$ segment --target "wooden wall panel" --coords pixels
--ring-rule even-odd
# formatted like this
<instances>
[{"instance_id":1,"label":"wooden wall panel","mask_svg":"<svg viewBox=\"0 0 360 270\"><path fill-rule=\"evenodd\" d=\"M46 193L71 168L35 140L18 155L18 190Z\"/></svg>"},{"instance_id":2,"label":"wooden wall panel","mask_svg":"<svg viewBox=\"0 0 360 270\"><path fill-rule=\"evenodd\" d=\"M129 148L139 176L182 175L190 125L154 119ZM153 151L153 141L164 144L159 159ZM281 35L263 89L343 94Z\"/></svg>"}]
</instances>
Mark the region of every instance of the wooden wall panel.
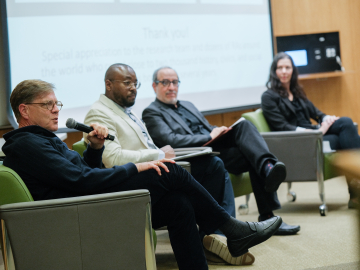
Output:
<instances>
[{"instance_id":1,"label":"wooden wall panel","mask_svg":"<svg viewBox=\"0 0 360 270\"><path fill-rule=\"evenodd\" d=\"M274 36L305 34L324 32L339 31L340 35L340 39L341 57L343 65L346 69L344 76L322 80L307 80L301 82L308 97L317 107L325 113L351 117L355 122L360 122L360 77L360 54L359 50L360 38L360 0L285 0L271 0L273 25L273 32Z\"/></svg>"},{"instance_id":2,"label":"wooden wall panel","mask_svg":"<svg viewBox=\"0 0 360 270\"><path fill-rule=\"evenodd\" d=\"M223 125L228 127L232 125L235 122L241 117L242 113L247 112L245 111L236 111L234 112L224 113L223 116Z\"/></svg>"},{"instance_id":3,"label":"wooden wall panel","mask_svg":"<svg viewBox=\"0 0 360 270\"><path fill-rule=\"evenodd\" d=\"M67 145L69 149L72 149L72 145L76 142L80 141L83 137L83 132L70 132L72 133L67 133L67 139L64 140L64 141Z\"/></svg>"},{"instance_id":4,"label":"wooden wall panel","mask_svg":"<svg viewBox=\"0 0 360 270\"><path fill-rule=\"evenodd\" d=\"M222 126L230 126L240 118L242 114L248 112L257 110L255 109L246 109L248 110L244 110L226 113L221 114L209 115L205 116L205 117L209 122L211 125Z\"/></svg>"},{"instance_id":5,"label":"wooden wall panel","mask_svg":"<svg viewBox=\"0 0 360 270\"><path fill-rule=\"evenodd\" d=\"M247 110L238 111L234 112L226 113L222 114L224 115L223 119L224 119L223 125L228 127L230 126L238 120L241 116L244 113L252 111L254 111L257 109L249 109Z\"/></svg>"},{"instance_id":6,"label":"wooden wall panel","mask_svg":"<svg viewBox=\"0 0 360 270\"><path fill-rule=\"evenodd\" d=\"M13 128L8 128L6 129L0 129L0 138L1 138L4 136L2 135L13 130Z\"/></svg>"},{"instance_id":7,"label":"wooden wall panel","mask_svg":"<svg viewBox=\"0 0 360 270\"><path fill-rule=\"evenodd\" d=\"M216 114L212 115L209 115L205 116L205 117L211 125L222 126L223 124L223 114Z\"/></svg>"}]
</instances>

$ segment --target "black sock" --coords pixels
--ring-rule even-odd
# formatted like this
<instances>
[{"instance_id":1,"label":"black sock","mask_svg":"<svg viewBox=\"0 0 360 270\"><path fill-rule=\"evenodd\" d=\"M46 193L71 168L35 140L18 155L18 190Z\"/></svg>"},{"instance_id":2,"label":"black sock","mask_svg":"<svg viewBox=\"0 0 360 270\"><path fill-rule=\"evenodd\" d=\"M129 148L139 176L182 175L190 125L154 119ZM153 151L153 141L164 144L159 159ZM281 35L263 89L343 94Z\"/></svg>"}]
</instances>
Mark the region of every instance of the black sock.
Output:
<instances>
[{"instance_id":1,"label":"black sock","mask_svg":"<svg viewBox=\"0 0 360 270\"><path fill-rule=\"evenodd\" d=\"M269 213L260 214L258 220L261 221L259 222L264 221L272 217L274 217L274 216L273 212L269 212Z\"/></svg>"},{"instance_id":2,"label":"black sock","mask_svg":"<svg viewBox=\"0 0 360 270\"><path fill-rule=\"evenodd\" d=\"M273 169L274 165L274 163L272 161L268 160L264 163L263 167L263 171L262 169L264 176L265 174L265 178L269 175L271 170Z\"/></svg>"},{"instance_id":3,"label":"black sock","mask_svg":"<svg viewBox=\"0 0 360 270\"><path fill-rule=\"evenodd\" d=\"M224 234L227 238L235 238L244 236L249 234L253 232L250 228L248 224L248 223L243 222L236 219L232 217L230 217L230 219L223 225L219 228Z\"/></svg>"}]
</instances>

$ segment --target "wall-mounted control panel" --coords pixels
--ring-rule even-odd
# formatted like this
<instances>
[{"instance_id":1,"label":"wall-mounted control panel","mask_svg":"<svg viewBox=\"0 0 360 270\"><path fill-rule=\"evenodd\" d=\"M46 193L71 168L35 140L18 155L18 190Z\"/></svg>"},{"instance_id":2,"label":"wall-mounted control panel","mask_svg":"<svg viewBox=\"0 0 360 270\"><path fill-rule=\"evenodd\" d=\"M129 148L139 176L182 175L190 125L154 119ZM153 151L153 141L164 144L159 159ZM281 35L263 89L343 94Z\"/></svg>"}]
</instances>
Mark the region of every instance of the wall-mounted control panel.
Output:
<instances>
[{"instance_id":1,"label":"wall-mounted control panel","mask_svg":"<svg viewBox=\"0 0 360 270\"><path fill-rule=\"evenodd\" d=\"M284 36L276 37L277 52L285 52L293 58L294 62L298 69L300 74L324 72L342 70L340 56L339 32L331 32L329 33L322 33L303 35Z\"/></svg>"}]
</instances>

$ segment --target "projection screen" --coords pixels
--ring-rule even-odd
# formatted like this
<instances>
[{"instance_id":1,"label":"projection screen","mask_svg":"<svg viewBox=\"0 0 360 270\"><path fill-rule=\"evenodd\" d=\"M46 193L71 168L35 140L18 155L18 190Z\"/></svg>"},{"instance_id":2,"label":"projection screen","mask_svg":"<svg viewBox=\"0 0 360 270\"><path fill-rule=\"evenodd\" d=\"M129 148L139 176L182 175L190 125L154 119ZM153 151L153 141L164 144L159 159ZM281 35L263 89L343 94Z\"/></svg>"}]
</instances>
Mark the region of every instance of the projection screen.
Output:
<instances>
[{"instance_id":1,"label":"projection screen","mask_svg":"<svg viewBox=\"0 0 360 270\"><path fill-rule=\"evenodd\" d=\"M105 92L104 75L108 66L114 63L125 63L133 67L142 85L138 92L134 111L140 116L143 109L156 98L151 85L153 71L161 66L171 66L178 72L180 80L179 99L192 101L200 110L208 114L244 108L260 103L260 97L264 89L273 55L270 10L269 0L7 0L1 2L3 33L3 45L5 49L6 90L9 96L12 89L20 82L26 79L41 79L52 83L56 86L55 94L64 105L59 118L59 132L66 132L65 121L69 116L82 123L90 106ZM12 125L17 126L11 112L10 119Z\"/></svg>"}]
</instances>

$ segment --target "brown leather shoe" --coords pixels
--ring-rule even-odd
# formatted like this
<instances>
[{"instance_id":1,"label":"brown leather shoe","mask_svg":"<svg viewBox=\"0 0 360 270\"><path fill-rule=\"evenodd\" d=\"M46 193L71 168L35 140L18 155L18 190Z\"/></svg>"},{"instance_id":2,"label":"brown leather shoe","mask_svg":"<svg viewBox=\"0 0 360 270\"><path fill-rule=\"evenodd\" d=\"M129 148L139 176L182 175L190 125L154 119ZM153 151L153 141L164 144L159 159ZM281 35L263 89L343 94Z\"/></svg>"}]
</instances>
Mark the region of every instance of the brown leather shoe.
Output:
<instances>
[{"instance_id":1,"label":"brown leather shoe","mask_svg":"<svg viewBox=\"0 0 360 270\"><path fill-rule=\"evenodd\" d=\"M250 265L254 263L255 259L254 255L248 252L238 257L232 257L228 249L227 244L226 237L220 235L214 234L206 235L203 240L203 244L205 249L210 252L204 252L209 264L223 264L225 263L233 265Z\"/></svg>"}]
</instances>

